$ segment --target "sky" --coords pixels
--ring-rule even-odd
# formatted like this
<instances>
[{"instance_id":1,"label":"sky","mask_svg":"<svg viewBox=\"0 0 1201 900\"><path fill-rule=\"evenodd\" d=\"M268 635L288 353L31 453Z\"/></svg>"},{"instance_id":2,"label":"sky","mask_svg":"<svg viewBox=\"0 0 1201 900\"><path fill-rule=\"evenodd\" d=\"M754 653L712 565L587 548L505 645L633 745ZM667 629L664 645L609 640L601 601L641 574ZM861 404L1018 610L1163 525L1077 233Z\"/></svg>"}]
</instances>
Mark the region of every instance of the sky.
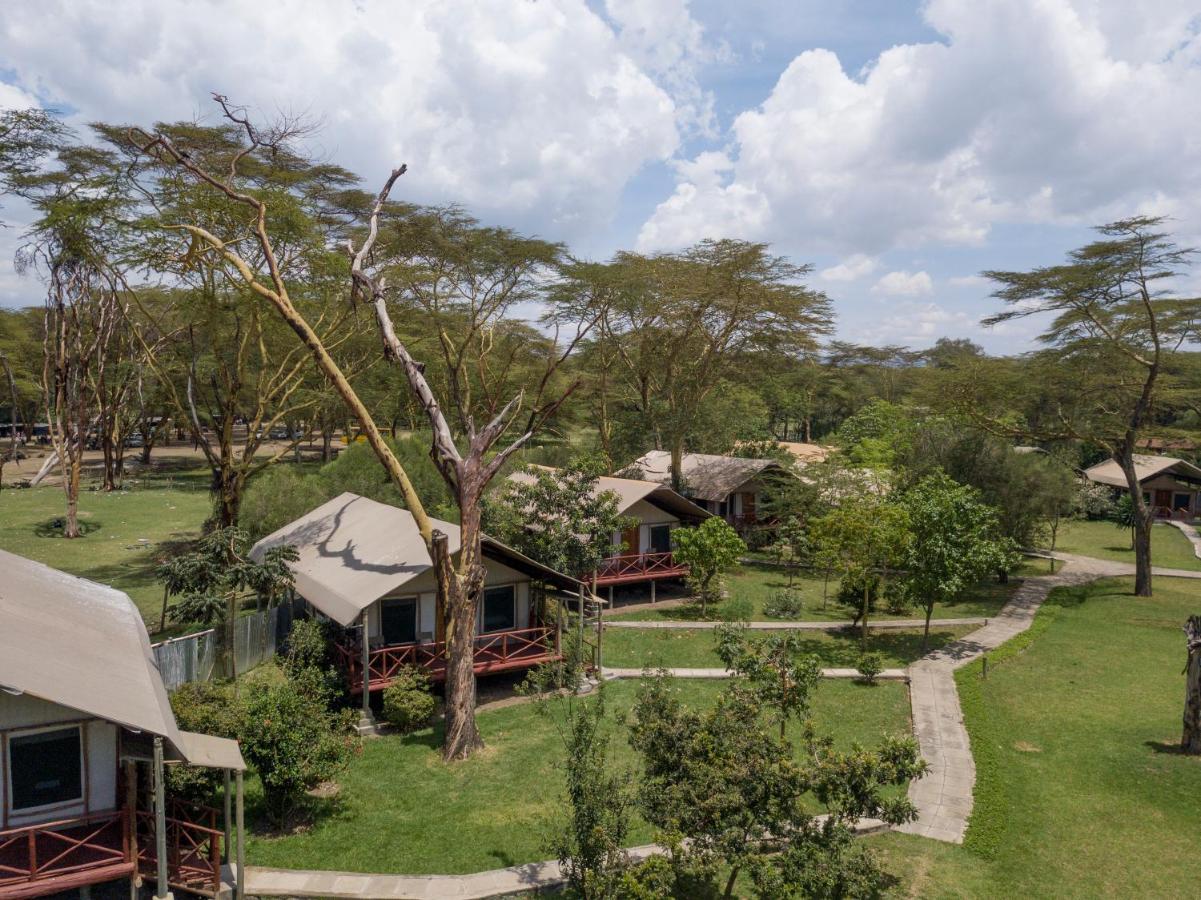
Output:
<instances>
[{"instance_id":1,"label":"sky","mask_svg":"<svg viewBox=\"0 0 1201 900\"><path fill-rule=\"evenodd\" d=\"M1089 239L1093 225L1136 214L1166 215L1181 244L1201 244L1201 0L738 0L241 0L4 0L0 24L0 108L38 105L61 111L70 123L217 120L210 95L219 92L267 119L283 111L321 123L309 149L358 173L374 191L400 161L410 167L393 196L422 203L458 202L482 220L565 242L577 256L603 261L617 250L672 251L709 237L763 241L795 263L813 266L807 283L832 297L842 340L927 347L940 336L969 337L995 353L1021 352L1033 346L1038 323L1024 320L985 330L978 320L999 307L980 271L1052 264ZM11 268L25 211L10 201L0 214L11 226L0 232L0 306L39 303L41 285Z\"/></svg>"}]
</instances>

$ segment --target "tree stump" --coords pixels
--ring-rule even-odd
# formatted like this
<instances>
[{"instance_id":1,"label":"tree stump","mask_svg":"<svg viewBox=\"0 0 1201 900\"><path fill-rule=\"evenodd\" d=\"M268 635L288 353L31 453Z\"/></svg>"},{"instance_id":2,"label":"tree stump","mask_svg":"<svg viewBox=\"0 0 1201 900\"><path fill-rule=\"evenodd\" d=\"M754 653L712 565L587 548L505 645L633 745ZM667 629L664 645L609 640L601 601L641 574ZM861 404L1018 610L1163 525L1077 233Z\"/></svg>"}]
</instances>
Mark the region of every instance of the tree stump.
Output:
<instances>
[{"instance_id":1,"label":"tree stump","mask_svg":"<svg viewBox=\"0 0 1201 900\"><path fill-rule=\"evenodd\" d=\"M1187 656L1185 669L1186 683L1186 691L1181 748L1183 753L1193 755L1201 755L1201 615L1192 615L1184 626L1186 637Z\"/></svg>"}]
</instances>

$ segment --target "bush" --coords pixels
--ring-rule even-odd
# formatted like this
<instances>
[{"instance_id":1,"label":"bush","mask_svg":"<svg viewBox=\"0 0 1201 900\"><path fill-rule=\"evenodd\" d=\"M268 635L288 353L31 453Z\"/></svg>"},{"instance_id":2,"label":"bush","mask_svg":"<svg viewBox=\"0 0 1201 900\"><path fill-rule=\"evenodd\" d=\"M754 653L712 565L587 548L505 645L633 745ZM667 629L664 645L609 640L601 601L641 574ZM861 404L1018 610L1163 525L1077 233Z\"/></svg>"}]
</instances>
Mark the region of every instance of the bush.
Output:
<instances>
[{"instance_id":1,"label":"bush","mask_svg":"<svg viewBox=\"0 0 1201 900\"><path fill-rule=\"evenodd\" d=\"M277 463L250 480L246 488L238 515L238 524L255 541L277 530L324 503L333 496L315 474L305 474L295 466L287 463Z\"/></svg>"},{"instance_id":2,"label":"bush","mask_svg":"<svg viewBox=\"0 0 1201 900\"><path fill-rule=\"evenodd\" d=\"M895 585L888 591L885 601L885 608L891 615L903 615L912 612L914 605L912 595L901 585Z\"/></svg>"},{"instance_id":3,"label":"bush","mask_svg":"<svg viewBox=\"0 0 1201 900\"><path fill-rule=\"evenodd\" d=\"M228 688L224 686L219 687L205 683L185 683L169 697L178 724L182 730L218 736L236 738L238 729L238 713ZM166 782L168 793L173 797L189 802L212 804L222 786L223 776L220 770L190 765L172 765L167 768Z\"/></svg>"},{"instance_id":4,"label":"bush","mask_svg":"<svg viewBox=\"0 0 1201 900\"><path fill-rule=\"evenodd\" d=\"M803 610L803 599L800 591L789 589L773 591L764 605L764 612L768 617L784 619L794 619L799 617Z\"/></svg>"},{"instance_id":5,"label":"bush","mask_svg":"<svg viewBox=\"0 0 1201 900\"><path fill-rule=\"evenodd\" d=\"M403 734L427 726L432 720L436 710L436 700L431 693L428 675L415 667L405 667L398 675L395 681L384 690L382 711L385 721Z\"/></svg>"},{"instance_id":6,"label":"bush","mask_svg":"<svg viewBox=\"0 0 1201 900\"><path fill-rule=\"evenodd\" d=\"M868 608L869 614L875 612L878 604L881 585L881 578L876 574L859 570L845 575L841 581L836 598L839 603L849 607L858 613L862 609L865 581L868 588Z\"/></svg>"},{"instance_id":7,"label":"bush","mask_svg":"<svg viewBox=\"0 0 1201 900\"><path fill-rule=\"evenodd\" d=\"M328 707L338 706L346 697L346 686L331 658L331 648L334 637L331 633L332 624L314 619L304 619L295 622L288 637L285 651L282 655L282 667L288 678L302 690L316 693Z\"/></svg>"},{"instance_id":8,"label":"bush","mask_svg":"<svg viewBox=\"0 0 1201 900\"><path fill-rule=\"evenodd\" d=\"M346 716L331 714L320 697L305 691L290 679L280 683L251 685L243 702L239 737L245 759L257 772L261 780L267 813L275 825L283 826L303 803L307 792L336 776L359 745L358 739L346 730Z\"/></svg>"},{"instance_id":9,"label":"bush","mask_svg":"<svg viewBox=\"0 0 1201 900\"><path fill-rule=\"evenodd\" d=\"M884 669L883 660L880 654L876 652L868 652L861 655L858 662L857 667L862 677L862 681L867 684L875 684L878 677Z\"/></svg>"},{"instance_id":10,"label":"bush","mask_svg":"<svg viewBox=\"0 0 1201 900\"><path fill-rule=\"evenodd\" d=\"M719 611L719 618L725 622L748 622L754 618L754 610L753 603L745 597L740 597L735 599L727 600L721 607Z\"/></svg>"}]
</instances>

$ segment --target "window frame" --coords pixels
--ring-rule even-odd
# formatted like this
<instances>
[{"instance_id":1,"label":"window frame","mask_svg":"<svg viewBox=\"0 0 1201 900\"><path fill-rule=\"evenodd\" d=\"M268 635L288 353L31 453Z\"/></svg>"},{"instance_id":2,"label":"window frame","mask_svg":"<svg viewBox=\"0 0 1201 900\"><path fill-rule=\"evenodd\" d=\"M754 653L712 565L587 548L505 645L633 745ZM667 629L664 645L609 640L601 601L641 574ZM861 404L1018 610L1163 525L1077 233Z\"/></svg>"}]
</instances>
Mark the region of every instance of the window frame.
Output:
<instances>
[{"instance_id":1,"label":"window frame","mask_svg":"<svg viewBox=\"0 0 1201 900\"><path fill-rule=\"evenodd\" d=\"M518 582L508 582L510 583L497 584L484 587L479 608L478 635L490 635L518 629ZM487 595L489 591L495 591L509 589L511 599L512 619L512 625L508 627L495 629L486 629Z\"/></svg>"},{"instance_id":2,"label":"window frame","mask_svg":"<svg viewBox=\"0 0 1201 900\"><path fill-rule=\"evenodd\" d=\"M421 643L421 603L419 595L395 595L381 598L379 602L379 630L378 635L379 639L386 646L404 646L410 643ZM398 644L389 644L385 633L384 620L384 605L390 602L412 602L414 610L414 640L410 642L402 642Z\"/></svg>"},{"instance_id":3,"label":"window frame","mask_svg":"<svg viewBox=\"0 0 1201 900\"><path fill-rule=\"evenodd\" d=\"M87 809L89 787L86 730L87 722L60 722L40 726L14 729L3 734L5 793L4 811L8 820L34 817L50 811L81 806ZM40 805L17 808L15 804L12 740L57 731L74 731L78 737L79 757L80 792L78 796L68 799Z\"/></svg>"}]
</instances>

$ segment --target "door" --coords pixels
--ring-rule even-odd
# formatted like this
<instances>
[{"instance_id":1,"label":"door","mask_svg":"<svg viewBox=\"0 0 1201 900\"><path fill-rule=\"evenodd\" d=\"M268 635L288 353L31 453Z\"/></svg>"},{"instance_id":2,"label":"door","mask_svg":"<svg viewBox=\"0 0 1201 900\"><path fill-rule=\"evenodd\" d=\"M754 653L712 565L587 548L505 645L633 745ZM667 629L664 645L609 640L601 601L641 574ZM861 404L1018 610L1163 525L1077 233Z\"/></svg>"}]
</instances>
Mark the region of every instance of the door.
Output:
<instances>
[{"instance_id":1,"label":"door","mask_svg":"<svg viewBox=\"0 0 1201 900\"><path fill-rule=\"evenodd\" d=\"M1170 514L1171 504L1171 490L1156 489L1155 494L1155 515L1161 515Z\"/></svg>"},{"instance_id":2,"label":"door","mask_svg":"<svg viewBox=\"0 0 1201 900\"><path fill-rule=\"evenodd\" d=\"M670 525L659 525L651 526L650 531L650 551L656 553L666 553L671 551L671 529Z\"/></svg>"},{"instance_id":3,"label":"door","mask_svg":"<svg viewBox=\"0 0 1201 900\"><path fill-rule=\"evenodd\" d=\"M741 513L742 519L746 522L753 522L756 520L755 493L751 492L744 492L742 495L742 506Z\"/></svg>"},{"instance_id":4,"label":"door","mask_svg":"<svg viewBox=\"0 0 1201 900\"><path fill-rule=\"evenodd\" d=\"M381 603L381 627L384 644L389 645L415 643L418 639L418 598L386 598Z\"/></svg>"},{"instance_id":5,"label":"door","mask_svg":"<svg viewBox=\"0 0 1201 900\"><path fill-rule=\"evenodd\" d=\"M639 525L634 525L622 531L622 539L624 546L622 553L624 555L635 555L640 553L639 532Z\"/></svg>"}]
</instances>

